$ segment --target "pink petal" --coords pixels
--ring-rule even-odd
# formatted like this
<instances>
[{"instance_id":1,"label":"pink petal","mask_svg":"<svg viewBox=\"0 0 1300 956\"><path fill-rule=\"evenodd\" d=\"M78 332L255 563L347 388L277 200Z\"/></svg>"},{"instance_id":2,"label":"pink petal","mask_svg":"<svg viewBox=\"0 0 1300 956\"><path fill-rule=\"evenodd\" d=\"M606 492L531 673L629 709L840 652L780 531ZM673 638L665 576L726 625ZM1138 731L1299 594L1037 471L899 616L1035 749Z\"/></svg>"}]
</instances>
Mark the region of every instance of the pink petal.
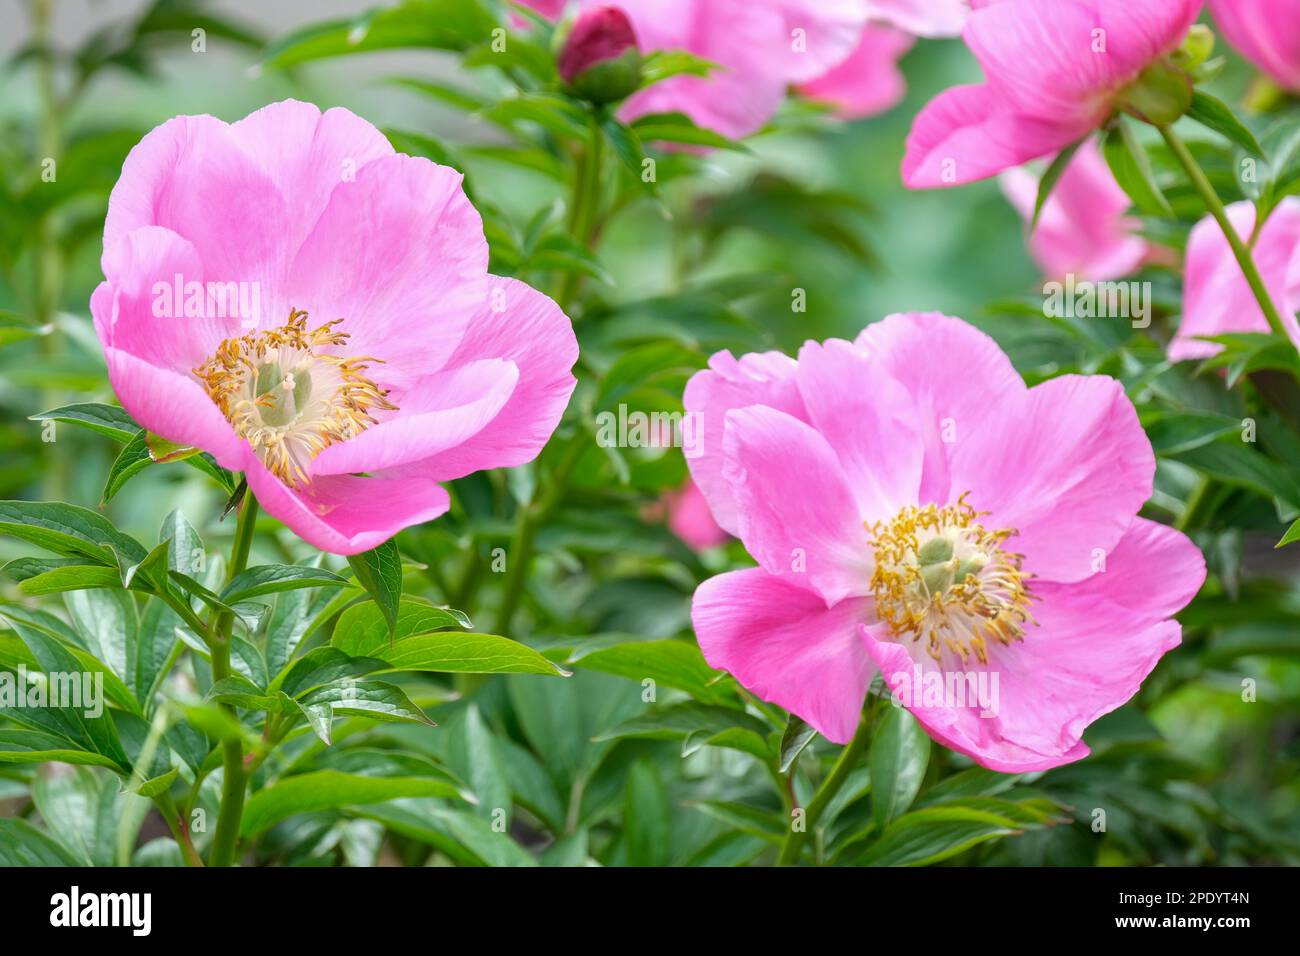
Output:
<instances>
[{"instance_id":1,"label":"pink petal","mask_svg":"<svg viewBox=\"0 0 1300 956\"><path fill-rule=\"evenodd\" d=\"M1187 247L1183 318L1167 352L1173 361L1212 356L1222 349L1217 345L1197 338L1244 332L1269 333L1269 326L1218 223L1209 215L1193 228ZM1255 263L1293 341L1300 344L1300 331L1293 316L1300 307L1300 198L1285 197L1262 227L1252 250ZM1245 200L1227 207L1228 218L1243 241L1250 239L1255 226L1255 207Z\"/></svg>"},{"instance_id":2,"label":"pink petal","mask_svg":"<svg viewBox=\"0 0 1300 956\"><path fill-rule=\"evenodd\" d=\"M844 341L832 339L822 344L809 341L799 353L797 380L810 423L833 448L855 498L858 516L869 522L891 519L902 507L918 502L925 448L916 410L909 392L890 375L884 359Z\"/></svg>"},{"instance_id":3,"label":"pink petal","mask_svg":"<svg viewBox=\"0 0 1300 956\"><path fill-rule=\"evenodd\" d=\"M289 249L296 249L316 225L336 185L351 180L359 169L371 160L395 154L390 142L373 125L346 109L335 108L322 113L316 105L287 99L267 106L232 124L231 131L238 142L272 180L286 204L292 231L283 238Z\"/></svg>"},{"instance_id":4,"label":"pink petal","mask_svg":"<svg viewBox=\"0 0 1300 956\"><path fill-rule=\"evenodd\" d=\"M310 544L322 550L341 555L357 554L378 546L404 528L437 518L449 510L450 496L441 485L432 480L407 478L391 480L369 477L345 476L326 476L313 479L309 484L296 489L288 488L269 472L255 456L249 455L245 474L249 487L262 507Z\"/></svg>"},{"instance_id":5,"label":"pink petal","mask_svg":"<svg viewBox=\"0 0 1300 956\"><path fill-rule=\"evenodd\" d=\"M857 638L856 626L869 615L870 603L864 600L846 600L827 609L815 595L757 568L723 574L705 581L696 591L692 605L692 619L701 650L711 666L728 671L751 692L800 716L833 743L847 743L854 734L874 669Z\"/></svg>"},{"instance_id":6,"label":"pink petal","mask_svg":"<svg viewBox=\"0 0 1300 956\"><path fill-rule=\"evenodd\" d=\"M484 428L459 445L450 447L419 467L418 473L446 481L480 470L517 466L534 459L548 441L560 422L577 382L571 370L578 357L578 345L570 320L551 299L515 279L490 277L491 289L488 298L471 321L460 344L446 364L449 369L488 358L499 358L513 363L519 370L518 382L504 407Z\"/></svg>"},{"instance_id":7,"label":"pink petal","mask_svg":"<svg viewBox=\"0 0 1300 956\"><path fill-rule=\"evenodd\" d=\"M1047 278L1063 279L1069 274L1088 281L1107 281L1133 272L1149 252L1146 242L1135 234L1137 224L1125 215L1132 203L1116 182L1095 141L1089 140L1077 151L1043 207L1036 227L1029 236L1029 250ZM1027 223L1032 220L1040 179L1021 168L1002 173L1001 186Z\"/></svg>"},{"instance_id":8,"label":"pink petal","mask_svg":"<svg viewBox=\"0 0 1300 956\"><path fill-rule=\"evenodd\" d=\"M780 48L784 54L783 76L787 83L804 83L824 75L852 55L866 27L867 12L861 0L773 0L784 19ZM796 44L795 36L802 37L802 45Z\"/></svg>"},{"instance_id":9,"label":"pink petal","mask_svg":"<svg viewBox=\"0 0 1300 956\"><path fill-rule=\"evenodd\" d=\"M105 250L110 253L127 233L145 226L163 226L192 244L202 263L207 281L257 283L264 307L287 270L294 250L284 239L294 228L289 208L269 175L241 146L230 126L210 116L179 116L152 130L132 149L110 197L104 235ZM111 263L104 262L106 275Z\"/></svg>"},{"instance_id":10,"label":"pink petal","mask_svg":"<svg viewBox=\"0 0 1300 956\"><path fill-rule=\"evenodd\" d=\"M951 498L969 491L969 504L988 515L980 520L986 527L1018 531L1008 545L1025 555L1024 569L1042 580L1071 582L1090 576L1098 555L1107 553L1119 542L1138 510L1151 497L1155 463L1153 451L1121 383L1106 376L1065 375L1045 382L1024 393L1001 401L973 432L959 435L951 459Z\"/></svg>"},{"instance_id":11,"label":"pink petal","mask_svg":"<svg viewBox=\"0 0 1300 956\"><path fill-rule=\"evenodd\" d=\"M246 442L236 436L230 425L196 379L149 363L127 352L107 346L104 351L112 387L123 407L140 426L168 440L207 451L225 468L235 471L242 470L253 456Z\"/></svg>"},{"instance_id":12,"label":"pink petal","mask_svg":"<svg viewBox=\"0 0 1300 956\"><path fill-rule=\"evenodd\" d=\"M355 181L338 184L316 226L295 257L284 297L293 307L309 311L315 324L343 317L342 330L349 333L348 354L372 356L385 364L371 366L368 374L393 393L392 400L401 407L407 390L421 377L445 366L474 317L490 306L490 286L486 277L488 251L480 216L463 194L461 174L421 158L396 155L374 160L358 169Z\"/></svg>"},{"instance_id":13,"label":"pink petal","mask_svg":"<svg viewBox=\"0 0 1300 956\"><path fill-rule=\"evenodd\" d=\"M683 401L686 412L697 417L698 453L685 456L693 478L707 500L718 524L732 535L738 534L739 518L730 485L723 476L723 439L727 412L732 409L758 404L767 405L806 421L806 413L795 380L796 363L788 356L778 352L747 354L738 360L726 351L714 354L709 360L709 368L692 376L685 389Z\"/></svg>"},{"instance_id":14,"label":"pink petal","mask_svg":"<svg viewBox=\"0 0 1300 956\"><path fill-rule=\"evenodd\" d=\"M916 118L907 142L901 173L906 187L916 189L958 185L990 177L1007 169L1056 152L1085 135L1092 125L1077 122L1069 123L1019 113L989 84L950 87L929 103Z\"/></svg>"},{"instance_id":15,"label":"pink petal","mask_svg":"<svg viewBox=\"0 0 1300 956\"><path fill-rule=\"evenodd\" d=\"M103 344L129 352L154 365L186 375L202 364L224 338L241 333L237 317L218 318L204 300L198 314L186 314L186 283L203 283L204 269L194 246L166 228L150 225L125 234L105 248L102 258L107 280L91 299L97 335ZM181 276L181 296L176 295L176 276Z\"/></svg>"},{"instance_id":16,"label":"pink petal","mask_svg":"<svg viewBox=\"0 0 1300 956\"><path fill-rule=\"evenodd\" d=\"M923 477L918 502L945 503L966 489L950 487L950 460L961 438L977 433L985 417L1001 404L1016 401L1026 390L1024 383L998 345L989 336L965 322L937 313L913 313L890 316L869 326L859 335L856 344L878 358L887 374L905 387L921 429L925 450Z\"/></svg>"},{"instance_id":17,"label":"pink petal","mask_svg":"<svg viewBox=\"0 0 1300 956\"><path fill-rule=\"evenodd\" d=\"M1042 770L1078 759L1089 752L1080 739L1089 724L1132 698L1162 655L1179 644L1179 624L1167 619L1189 603L1205 579L1205 562L1200 552L1181 532L1138 518L1107 559L1105 570L1075 584L1036 583L1034 613L1040 625L1029 629L1023 641L1011 646L993 645L987 668L973 662L967 672L982 673L989 689L996 674L996 706L982 716L978 706L959 706L958 700L944 700L940 706L926 706L908 694L908 683L917 684L915 667L928 674L937 666L925 653L894 641L878 627L863 635L867 649L888 684L935 738L987 767L1004 772Z\"/></svg>"},{"instance_id":18,"label":"pink petal","mask_svg":"<svg viewBox=\"0 0 1300 956\"><path fill-rule=\"evenodd\" d=\"M798 586L813 589L830 606L847 597L867 594L870 574L870 545L862 514L858 512L851 487L829 443L810 426L789 415L764 405L729 411L724 439L724 477L729 481L739 512L739 537L767 573L785 578Z\"/></svg>"},{"instance_id":19,"label":"pink petal","mask_svg":"<svg viewBox=\"0 0 1300 956\"><path fill-rule=\"evenodd\" d=\"M1209 0L1210 9L1225 39L1257 67L1267 73L1282 87L1293 92L1300 92L1300 13L1294 0Z\"/></svg>"},{"instance_id":20,"label":"pink petal","mask_svg":"<svg viewBox=\"0 0 1300 956\"><path fill-rule=\"evenodd\" d=\"M425 460L464 443L479 433L496 418L513 393L519 378L519 368L508 359L484 359L420 379L407 396L405 405L384 420L346 441L323 449L311 462L311 475L339 475L380 471Z\"/></svg>"},{"instance_id":21,"label":"pink petal","mask_svg":"<svg viewBox=\"0 0 1300 956\"><path fill-rule=\"evenodd\" d=\"M1004 732L996 713L1007 706L1008 689L999 670L996 687L997 710L984 711L978 703L969 704L973 696L978 701L979 685L963 684L966 706L959 706L956 698L927 701L924 690L929 680L944 680L944 674L927 654L910 655L905 645L895 642L884 625L860 625L859 631L868 656L879 670L886 685L917 719L931 737L950 749L966 755L988 769L1008 773L1021 773L1045 770L1088 756L1089 748L1079 740L1071 747L1051 748L1047 754L1026 746ZM993 702L993 678L987 675L983 679L989 702ZM969 670L977 682L979 672L990 671L974 664Z\"/></svg>"},{"instance_id":22,"label":"pink petal","mask_svg":"<svg viewBox=\"0 0 1300 956\"><path fill-rule=\"evenodd\" d=\"M862 32L858 45L848 58L828 72L802 85L799 92L810 98L834 104L839 115L847 119L868 117L892 108L904 98L906 88L904 78L896 63L912 47L914 40L910 35L888 27L869 25Z\"/></svg>"}]
</instances>

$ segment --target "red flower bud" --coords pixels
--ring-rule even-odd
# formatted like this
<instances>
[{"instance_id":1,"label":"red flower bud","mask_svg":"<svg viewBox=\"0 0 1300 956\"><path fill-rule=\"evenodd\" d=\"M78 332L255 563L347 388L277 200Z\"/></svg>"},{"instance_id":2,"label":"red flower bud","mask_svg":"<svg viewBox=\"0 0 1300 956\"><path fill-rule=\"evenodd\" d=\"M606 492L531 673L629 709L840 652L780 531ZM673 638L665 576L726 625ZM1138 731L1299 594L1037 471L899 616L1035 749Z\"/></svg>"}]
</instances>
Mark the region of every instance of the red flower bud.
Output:
<instances>
[{"instance_id":1,"label":"red flower bud","mask_svg":"<svg viewBox=\"0 0 1300 956\"><path fill-rule=\"evenodd\" d=\"M558 71L570 93L598 103L612 102L625 98L640 85L642 61L634 28L627 15L619 7L608 6L590 9L579 15L568 34L558 61Z\"/></svg>"}]
</instances>

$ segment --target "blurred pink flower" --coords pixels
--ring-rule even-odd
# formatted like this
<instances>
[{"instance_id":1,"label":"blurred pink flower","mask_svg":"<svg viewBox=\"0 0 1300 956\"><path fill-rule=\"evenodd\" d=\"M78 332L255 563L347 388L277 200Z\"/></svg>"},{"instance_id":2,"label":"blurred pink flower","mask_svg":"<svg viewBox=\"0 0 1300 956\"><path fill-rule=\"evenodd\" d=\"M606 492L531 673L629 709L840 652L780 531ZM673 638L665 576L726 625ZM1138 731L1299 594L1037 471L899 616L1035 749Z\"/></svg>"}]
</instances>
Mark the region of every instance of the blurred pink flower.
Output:
<instances>
[{"instance_id":1,"label":"blurred pink flower","mask_svg":"<svg viewBox=\"0 0 1300 956\"><path fill-rule=\"evenodd\" d=\"M106 278L90 299L94 322L118 399L139 424L168 440L209 451L223 467L243 473L261 505L311 544L347 555L373 548L403 528L442 515L450 503L442 483L482 469L519 465L536 457L559 421L575 384L576 341L569 320L551 300L519 281L491 276L481 218L463 194L460 174L422 159L398 154L373 126L348 111L285 100L229 125L210 116L178 116L150 132L129 154L109 202L102 265ZM238 310L228 294L214 297L213 288L240 289ZM199 290L194 297L170 295L172 286Z\"/></svg>"},{"instance_id":2,"label":"blurred pink flower","mask_svg":"<svg viewBox=\"0 0 1300 956\"><path fill-rule=\"evenodd\" d=\"M694 551L702 551L721 545L729 537L714 520L706 500L694 482L688 479L682 487L664 494L663 501L666 507L669 529Z\"/></svg>"},{"instance_id":3,"label":"blurred pink flower","mask_svg":"<svg viewBox=\"0 0 1300 956\"><path fill-rule=\"evenodd\" d=\"M630 16L643 52L683 50L713 62L720 67L707 77L684 75L671 77L634 95L624 105L619 115L629 121L648 114L678 112L688 115L697 125L737 139L759 131L777 112L790 85L811 81L845 60L857 44L867 17L862 0L715 0L622 0L618 5ZM580 0L583 9L601 5L609 0Z\"/></svg>"},{"instance_id":4,"label":"blurred pink flower","mask_svg":"<svg viewBox=\"0 0 1300 956\"><path fill-rule=\"evenodd\" d=\"M904 78L897 65L899 60L913 45L914 39L908 34L884 25L869 24L863 29L858 45L849 57L825 74L800 86L799 91L807 97L836 105L838 114L847 119L863 118L883 112L898 104L904 97L906 90Z\"/></svg>"},{"instance_id":5,"label":"blurred pink flower","mask_svg":"<svg viewBox=\"0 0 1300 956\"><path fill-rule=\"evenodd\" d=\"M1116 182L1096 143L1091 139L1079 148L1044 205L1036 227L1028 239L1029 251L1048 279L1061 279L1070 274L1091 281L1110 280L1133 272L1148 254L1148 244L1134 233L1138 224L1126 214L1132 202ZM1000 179L1004 193L1028 223L1032 219L1040 178L1021 167L1002 173Z\"/></svg>"},{"instance_id":6,"label":"blurred pink flower","mask_svg":"<svg viewBox=\"0 0 1300 956\"><path fill-rule=\"evenodd\" d=\"M1300 93L1300 0L1209 0L1210 9L1225 38L1255 66L1268 74L1282 87L1294 93Z\"/></svg>"},{"instance_id":7,"label":"blurred pink flower","mask_svg":"<svg viewBox=\"0 0 1300 956\"><path fill-rule=\"evenodd\" d=\"M1183 317L1167 352L1173 361L1209 357L1222 350L1219 345L1196 338L1248 332L1269 333L1270 328L1218 224L1209 215L1194 227L1187 245ZM1300 307L1300 198L1288 197L1281 202L1262 227L1252 249L1255 263L1293 342L1300 346L1300 331L1295 316ZM1228 216L1239 236L1248 240L1255 227L1255 206L1245 200L1228 206Z\"/></svg>"},{"instance_id":8,"label":"blurred pink flower","mask_svg":"<svg viewBox=\"0 0 1300 956\"><path fill-rule=\"evenodd\" d=\"M972 13L961 35L983 67L987 82L950 88L931 101L915 119L902 165L903 180L909 188L930 188L972 182L1058 151L1100 126L1112 114L1114 98L1149 65L1177 48L1200 11L1201 0L983 0Z\"/></svg>"},{"instance_id":9,"label":"blurred pink flower","mask_svg":"<svg viewBox=\"0 0 1300 956\"><path fill-rule=\"evenodd\" d=\"M871 19L889 24L914 36L929 37L955 36L960 32L970 14L970 4L964 0L865 0L866 12Z\"/></svg>"},{"instance_id":10,"label":"blurred pink flower","mask_svg":"<svg viewBox=\"0 0 1300 956\"><path fill-rule=\"evenodd\" d=\"M876 670L933 737L994 770L1013 772L1047 769L1087 755L1081 734L1092 721L1129 700L1163 654L1180 642L1180 625L1170 618L1194 596L1206 576L1202 555L1184 534L1136 515L1152 493L1155 456L1121 383L1104 376L1065 375L1028 389L993 340L959 320L936 314L908 314L871 325L853 342L806 343L796 360L773 353L736 358L721 352L687 384L684 407L703 416L703 454L688 462L720 525L740 538L760 566L709 578L695 593L692 616L701 649L710 665L727 670L752 692L799 715L835 743L850 740ZM993 699L976 691L972 684L994 687Z\"/></svg>"}]
</instances>

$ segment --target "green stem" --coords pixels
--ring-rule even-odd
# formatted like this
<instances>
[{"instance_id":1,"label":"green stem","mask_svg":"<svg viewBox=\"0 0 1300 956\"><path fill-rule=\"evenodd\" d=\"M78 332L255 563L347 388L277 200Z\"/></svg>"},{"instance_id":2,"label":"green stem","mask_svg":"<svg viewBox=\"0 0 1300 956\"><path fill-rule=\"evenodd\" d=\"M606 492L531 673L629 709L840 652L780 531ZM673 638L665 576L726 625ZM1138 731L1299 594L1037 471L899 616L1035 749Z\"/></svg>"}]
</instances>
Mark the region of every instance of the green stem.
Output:
<instances>
[{"instance_id":1,"label":"green stem","mask_svg":"<svg viewBox=\"0 0 1300 956\"><path fill-rule=\"evenodd\" d=\"M561 459L550 477L550 484L546 492L534 501L520 506L507 558L506 578L494 633L511 637L513 621L522 596L526 571L531 559L536 531L562 502L569 477L586 449L585 432L579 431L570 439Z\"/></svg>"},{"instance_id":2,"label":"green stem","mask_svg":"<svg viewBox=\"0 0 1300 956\"><path fill-rule=\"evenodd\" d=\"M574 187L574 195L569 222L570 233L575 240L585 248L589 246L599 211L604 136L599 112L593 107L589 115L589 143L579 162ZM579 288L582 276L575 271L570 270L564 274L556 299L558 305L567 313Z\"/></svg>"},{"instance_id":3,"label":"green stem","mask_svg":"<svg viewBox=\"0 0 1300 956\"><path fill-rule=\"evenodd\" d=\"M873 721L865 715L860 721L854 736L841 752L830 773L815 793L805 810L802 830L791 830L786 838L777 861L778 865L793 865L798 861L806 837L815 827L826 807L839 791L851 773L856 767L870 740Z\"/></svg>"},{"instance_id":4,"label":"green stem","mask_svg":"<svg viewBox=\"0 0 1300 956\"><path fill-rule=\"evenodd\" d=\"M204 865L192 842L187 820L182 817L170 793L166 792L155 797L154 802L160 814L167 824L182 853L186 865L192 867L203 867Z\"/></svg>"},{"instance_id":5,"label":"green stem","mask_svg":"<svg viewBox=\"0 0 1300 956\"><path fill-rule=\"evenodd\" d=\"M1205 476L1200 476L1187 500L1182 511L1172 526L1177 530L1186 531L1195 522L1199 520L1204 512L1214 486L1212 480Z\"/></svg>"},{"instance_id":6,"label":"green stem","mask_svg":"<svg viewBox=\"0 0 1300 956\"><path fill-rule=\"evenodd\" d=\"M1224 234L1250 288L1273 332L1287 342L1291 341L1277 309L1258 271L1250 251L1231 224L1223 204L1207 177L1186 145L1170 126L1158 126L1159 131L1175 157L1179 161L1208 210L1218 223Z\"/></svg>"},{"instance_id":7,"label":"green stem","mask_svg":"<svg viewBox=\"0 0 1300 956\"><path fill-rule=\"evenodd\" d=\"M223 788L216 829L208 862L213 866L229 866L234 863L244 803L247 777L243 761L242 739L237 736L222 741L223 767ZM250 491L245 494L238 518L227 579L232 579L246 568L258 509L255 497ZM231 648L233 614L223 611L217 615L212 635L212 675L214 683L231 675ZM232 706L223 704L222 708L238 721L237 714Z\"/></svg>"},{"instance_id":8,"label":"green stem","mask_svg":"<svg viewBox=\"0 0 1300 956\"><path fill-rule=\"evenodd\" d=\"M59 242L59 231L52 212L41 213L36 225L37 286L34 301L36 326L44 331L40 340L43 359L51 368L59 364L63 351L63 340L57 328L63 269L63 255ZM40 106L36 162L43 173L46 160L59 162L62 154L63 128L62 106L57 99L55 87L55 64L51 42L51 25L53 0L34 0L32 7L33 43L38 52L37 83ZM66 500L69 477L67 455L52 454L45 473L45 496L51 500ZM43 389L41 399L44 409L63 405L63 394L57 387ZM60 173L56 164L55 175Z\"/></svg>"}]
</instances>

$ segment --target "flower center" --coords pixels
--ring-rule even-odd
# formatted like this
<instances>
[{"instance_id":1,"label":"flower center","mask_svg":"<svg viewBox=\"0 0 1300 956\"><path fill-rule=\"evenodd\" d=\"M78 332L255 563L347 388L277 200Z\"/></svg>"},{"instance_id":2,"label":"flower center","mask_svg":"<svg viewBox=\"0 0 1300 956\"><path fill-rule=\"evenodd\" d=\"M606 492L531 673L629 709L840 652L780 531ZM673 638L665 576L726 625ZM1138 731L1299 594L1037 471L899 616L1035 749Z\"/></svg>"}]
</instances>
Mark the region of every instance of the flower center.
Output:
<instances>
[{"instance_id":1,"label":"flower center","mask_svg":"<svg viewBox=\"0 0 1300 956\"><path fill-rule=\"evenodd\" d=\"M1035 623L1027 607L1033 598L1027 587L1028 575L1021 570L1023 556L1004 550L1005 540L1017 533L1012 529L988 531L977 520L981 515L966 503L964 494L955 505L908 506L890 521L870 525L876 566L871 583L879 618L888 624L897 639L926 640L928 654L940 662L946 649L959 657L964 667L972 653L981 664L987 664L990 638L1006 646L1023 638L1025 623Z\"/></svg>"},{"instance_id":2,"label":"flower center","mask_svg":"<svg viewBox=\"0 0 1300 956\"><path fill-rule=\"evenodd\" d=\"M327 446L350 439L376 422L371 409L395 410L383 390L363 374L370 362L380 361L369 357L345 358L322 350L346 344L350 334L333 330L341 319L307 330L307 312L293 309L285 326L222 341L211 358L194 371L238 435L247 440L269 470L289 487L306 481L309 462Z\"/></svg>"}]
</instances>

